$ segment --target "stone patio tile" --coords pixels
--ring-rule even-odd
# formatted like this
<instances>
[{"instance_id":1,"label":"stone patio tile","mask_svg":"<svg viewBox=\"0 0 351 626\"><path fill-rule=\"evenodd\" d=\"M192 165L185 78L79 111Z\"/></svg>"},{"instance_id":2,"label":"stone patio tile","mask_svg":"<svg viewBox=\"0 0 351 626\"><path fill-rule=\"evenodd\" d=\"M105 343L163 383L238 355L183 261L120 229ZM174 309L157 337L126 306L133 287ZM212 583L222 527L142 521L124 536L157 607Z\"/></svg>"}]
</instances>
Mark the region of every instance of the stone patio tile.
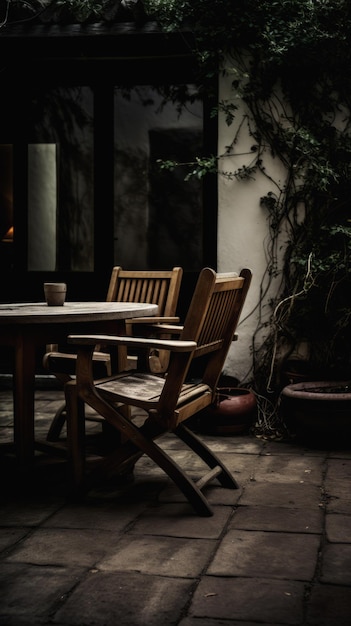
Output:
<instances>
[{"instance_id":1,"label":"stone patio tile","mask_svg":"<svg viewBox=\"0 0 351 626\"><path fill-rule=\"evenodd\" d=\"M11 402L11 408L8 403L4 404L1 399L1 393L0 395L0 440L3 445L3 443L14 444L14 436L13 413L13 406Z\"/></svg>"},{"instance_id":2,"label":"stone patio tile","mask_svg":"<svg viewBox=\"0 0 351 626\"><path fill-rule=\"evenodd\" d=\"M329 500L328 498L327 509L328 513L342 514L344 515L351 516L351 499L346 500L342 497L338 496L330 496Z\"/></svg>"},{"instance_id":3,"label":"stone patio tile","mask_svg":"<svg viewBox=\"0 0 351 626\"><path fill-rule=\"evenodd\" d=\"M350 587L339 587L334 585L320 584L313 586L308 604L307 615L307 624L313 626L350 626L351 622L351 591Z\"/></svg>"},{"instance_id":4,"label":"stone patio tile","mask_svg":"<svg viewBox=\"0 0 351 626\"><path fill-rule=\"evenodd\" d=\"M257 455L261 454L265 446L264 442L251 436L206 436L200 435L200 438L210 447L212 451L218 454L228 452L235 456L239 454L250 455Z\"/></svg>"},{"instance_id":5,"label":"stone patio tile","mask_svg":"<svg viewBox=\"0 0 351 626\"><path fill-rule=\"evenodd\" d=\"M243 576L277 578L300 580L312 580L316 566L320 541L320 537L312 535L248 531L230 530L225 534L213 559L207 570L207 574L219 576ZM300 559L303 552L304 560Z\"/></svg>"},{"instance_id":6,"label":"stone patio tile","mask_svg":"<svg viewBox=\"0 0 351 626\"><path fill-rule=\"evenodd\" d=\"M60 605L65 595L69 593L77 583L83 573L81 569L67 569L62 567L34 566L19 564L2 563L0 574L1 600L0 607L0 623L5 625L14 626L29 624L34 626L51 623L49 617L54 609Z\"/></svg>"},{"instance_id":7,"label":"stone patio tile","mask_svg":"<svg viewBox=\"0 0 351 626\"><path fill-rule=\"evenodd\" d=\"M95 571L89 574L75 590L55 616L53 623L66 624L73 626L79 626L86 624L97 626L115 625L122 626L161 626L178 624L185 606L187 605L193 584L193 580L145 575L137 573L125 572L116 573Z\"/></svg>"},{"instance_id":8,"label":"stone patio tile","mask_svg":"<svg viewBox=\"0 0 351 626\"><path fill-rule=\"evenodd\" d=\"M329 542L344 543L351 543L351 515L335 514L326 514L326 528L327 538Z\"/></svg>"},{"instance_id":9,"label":"stone patio tile","mask_svg":"<svg viewBox=\"0 0 351 626\"><path fill-rule=\"evenodd\" d=\"M86 503L74 505L68 505L50 517L41 527L46 528L86 529L110 530L116 532L121 532L134 521L135 518L144 510L146 506L145 502L130 503L126 504L118 502L112 502L101 500L94 503Z\"/></svg>"},{"instance_id":10,"label":"stone patio tile","mask_svg":"<svg viewBox=\"0 0 351 626\"><path fill-rule=\"evenodd\" d=\"M293 440L289 441L285 440L267 441L264 449L265 453L275 455L286 454L297 455L304 457L318 457L325 458L327 451L317 448L312 448L311 446L305 445L301 442L297 443L297 442Z\"/></svg>"},{"instance_id":11,"label":"stone patio tile","mask_svg":"<svg viewBox=\"0 0 351 626\"><path fill-rule=\"evenodd\" d=\"M52 514L61 509L63 505L63 499L50 498L45 499L38 497L16 495L1 505L0 527L17 525L30 527L39 525L47 520Z\"/></svg>"},{"instance_id":12,"label":"stone patio tile","mask_svg":"<svg viewBox=\"0 0 351 626\"><path fill-rule=\"evenodd\" d=\"M320 578L322 582L334 584L350 585L350 596L351 594L351 544L330 544L325 546L322 557L322 570Z\"/></svg>"},{"instance_id":13,"label":"stone patio tile","mask_svg":"<svg viewBox=\"0 0 351 626\"><path fill-rule=\"evenodd\" d=\"M142 510L151 504L157 502L158 495L165 487L168 484L169 480L161 470L157 471L154 466L150 469L145 470L142 464L134 469L132 478L125 481L120 482L114 478L108 479L104 477L90 489L85 498L83 504L93 509L101 506L114 507L122 511L123 508L133 510L136 515L139 507Z\"/></svg>"},{"instance_id":14,"label":"stone patio tile","mask_svg":"<svg viewBox=\"0 0 351 626\"><path fill-rule=\"evenodd\" d=\"M236 490L223 489L215 480L205 491L213 507L214 517L199 517L180 491L161 469L144 455L136 464L133 483L122 485L103 479L80 504L65 500L63 464L51 463L47 471L41 462L22 490L4 492L0 521L1 572L0 626L137 626L257 626L351 626L351 463L351 450L324 451L292 442L262 440L249 435L221 437L204 435L204 439L229 468L240 487ZM202 466L177 438L167 435L160 440L172 457L184 463L192 478L202 473ZM38 427L44 431L62 397L44 391L37 409ZM1 416L0 435L9 427L6 411ZM320 554L319 547L325 521L326 537ZM325 486L322 480L322 465L327 470ZM315 584L315 571L320 573L320 580Z\"/></svg>"},{"instance_id":15,"label":"stone patio tile","mask_svg":"<svg viewBox=\"0 0 351 626\"><path fill-rule=\"evenodd\" d=\"M3 414L8 419L8 423L10 420L13 425L13 415L12 417L13 409L13 401L12 392L0 391L0 410L1 418L3 418Z\"/></svg>"},{"instance_id":16,"label":"stone patio tile","mask_svg":"<svg viewBox=\"0 0 351 626\"><path fill-rule=\"evenodd\" d=\"M174 504L163 504L154 508L150 508L140 515L131 529L129 534L148 535L191 538L196 539L218 539L223 531L223 528L227 523L232 511L231 507L214 507L214 515L210 517L200 517L194 514L192 507L187 504L182 505Z\"/></svg>"},{"instance_id":17,"label":"stone patio tile","mask_svg":"<svg viewBox=\"0 0 351 626\"><path fill-rule=\"evenodd\" d=\"M328 464L325 485L325 489L327 494L330 499L328 507L328 510L339 510L344 512L351 511L351 492L350 488L351 478L351 464L349 460L344 458L333 459L328 459Z\"/></svg>"},{"instance_id":18,"label":"stone patio tile","mask_svg":"<svg viewBox=\"0 0 351 626\"><path fill-rule=\"evenodd\" d=\"M324 459L319 457L315 457L297 456L295 452L295 456L287 454L278 456L268 455L262 456L257 459L255 465L254 477L260 481L291 483L304 483L321 485L322 481Z\"/></svg>"},{"instance_id":19,"label":"stone patio tile","mask_svg":"<svg viewBox=\"0 0 351 626\"><path fill-rule=\"evenodd\" d=\"M169 454L184 470L193 472L195 474L202 471L206 466L204 462L188 448L179 447L172 448ZM155 462L149 461L153 464Z\"/></svg>"},{"instance_id":20,"label":"stone patio tile","mask_svg":"<svg viewBox=\"0 0 351 626\"><path fill-rule=\"evenodd\" d=\"M335 458L336 459L342 459L351 460L351 448L348 444L347 449L343 449L331 450L329 453L329 459Z\"/></svg>"},{"instance_id":21,"label":"stone patio tile","mask_svg":"<svg viewBox=\"0 0 351 626\"><path fill-rule=\"evenodd\" d=\"M322 496L321 489L316 485L310 485L306 483L272 483L267 481L255 480L247 484L244 489L244 492L240 500L240 505L272 506L276 506L292 508L315 509L322 504Z\"/></svg>"},{"instance_id":22,"label":"stone patio tile","mask_svg":"<svg viewBox=\"0 0 351 626\"><path fill-rule=\"evenodd\" d=\"M209 502L213 508L217 507L218 505L222 505L229 506L232 510L234 506L238 504L240 500L243 491L240 482L238 489L232 489L224 488L219 484L215 481L209 484L204 491L205 494ZM236 480L240 480L236 475L235 478Z\"/></svg>"},{"instance_id":23,"label":"stone patio tile","mask_svg":"<svg viewBox=\"0 0 351 626\"><path fill-rule=\"evenodd\" d=\"M238 489L230 489L221 487L218 483L214 482L205 487L203 492L207 499L210 505L221 505L234 506L241 499L242 491L240 485ZM169 482L167 487L160 492L158 499L160 503L175 503L188 502L185 496L173 482Z\"/></svg>"},{"instance_id":24,"label":"stone patio tile","mask_svg":"<svg viewBox=\"0 0 351 626\"><path fill-rule=\"evenodd\" d=\"M351 481L351 465L348 458L329 458L327 462L327 468L326 481L332 480L343 481Z\"/></svg>"},{"instance_id":25,"label":"stone patio tile","mask_svg":"<svg viewBox=\"0 0 351 626\"><path fill-rule=\"evenodd\" d=\"M321 533L323 528L323 516L321 508L303 510L299 509L291 509L282 507L246 506L239 506L236 510L229 524L230 529L256 530L271 531L278 531L300 533Z\"/></svg>"},{"instance_id":26,"label":"stone patio tile","mask_svg":"<svg viewBox=\"0 0 351 626\"><path fill-rule=\"evenodd\" d=\"M1 528L0 535L0 551L7 549L17 543L28 534L28 528Z\"/></svg>"},{"instance_id":27,"label":"stone patio tile","mask_svg":"<svg viewBox=\"0 0 351 626\"><path fill-rule=\"evenodd\" d=\"M259 454L264 448L264 444L258 439L246 435L240 436L210 435L195 431L199 438L203 441L215 452L219 454L223 454L227 452L235 455L240 454L246 455L251 454ZM164 450L177 450L182 447L185 451L190 449L177 437L170 434L166 434L156 441Z\"/></svg>"},{"instance_id":28,"label":"stone patio tile","mask_svg":"<svg viewBox=\"0 0 351 626\"><path fill-rule=\"evenodd\" d=\"M236 480L242 484L248 480L252 475L258 458L253 455L238 453L233 454L232 448L230 451L217 451L218 456ZM207 465L197 456L190 451L186 450L172 449L170 456L178 462L180 466L192 476L199 477L206 471ZM214 448L211 449L215 452Z\"/></svg>"},{"instance_id":29,"label":"stone patio tile","mask_svg":"<svg viewBox=\"0 0 351 626\"><path fill-rule=\"evenodd\" d=\"M351 503L351 492L350 488L351 480L350 478L342 478L338 479L334 478L327 478L325 482L325 490L327 495L332 499L340 499L345 503Z\"/></svg>"},{"instance_id":30,"label":"stone patio tile","mask_svg":"<svg viewBox=\"0 0 351 626\"><path fill-rule=\"evenodd\" d=\"M257 464L261 458L255 455L235 453L234 455L232 450L218 453L219 458L231 473L237 482L242 485L252 478Z\"/></svg>"},{"instance_id":31,"label":"stone patio tile","mask_svg":"<svg viewBox=\"0 0 351 626\"><path fill-rule=\"evenodd\" d=\"M302 622L303 614L304 584L300 582L252 578L224 578L212 576L204 576L195 592L189 611L189 616L198 618L223 619L230 620L230 623L236 623L232 620L239 620L271 624L287 624L296 625Z\"/></svg>"},{"instance_id":32,"label":"stone patio tile","mask_svg":"<svg viewBox=\"0 0 351 626\"><path fill-rule=\"evenodd\" d=\"M179 622L178 626L242 626L258 626L258 623L259 622L249 622L235 619L235 615L234 618L229 621L225 619L212 619L205 617L187 617L180 622ZM268 622L260 622L259 626L273 626L272 622L266 623ZM278 624L274 623L274 626L284 626L284 624Z\"/></svg>"},{"instance_id":33,"label":"stone patio tile","mask_svg":"<svg viewBox=\"0 0 351 626\"><path fill-rule=\"evenodd\" d=\"M349 458L329 458L327 461L327 469L325 481L325 487L327 492L334 496L347 498L345 500L351 500L351 494L350 489L348 489L351 479L351 464Z\"/></svg>"},{"instance_id":34,"label":"stone patio tile","mask_svg":"<svg viewBox=\"0 0 351 626\"><path fill-rule=\"evenodd\" d=\"M98 569L102 571L135 571L146 574L172 576L186 578L192 578L200 576L211 557L216 545L215 541L200 539L189 539L172 537L128 535L124 536L122 540L115 545L111 545L110 554L97 564Z\"/></svg>"},{"instance_id":35,"label":"stone patio tile","mask_svg":"<svg viewBox=\"0 0 351 626\"><path fill-rule=\"evenodd\" d=\"M112 545L116 543L121 536L117 533L98 530L64 529L44 529L40 528L15 548L11 555L4 559L5 562L17 562L51 566L92 567L109 553Z\"/></svg>"}]
</instances>

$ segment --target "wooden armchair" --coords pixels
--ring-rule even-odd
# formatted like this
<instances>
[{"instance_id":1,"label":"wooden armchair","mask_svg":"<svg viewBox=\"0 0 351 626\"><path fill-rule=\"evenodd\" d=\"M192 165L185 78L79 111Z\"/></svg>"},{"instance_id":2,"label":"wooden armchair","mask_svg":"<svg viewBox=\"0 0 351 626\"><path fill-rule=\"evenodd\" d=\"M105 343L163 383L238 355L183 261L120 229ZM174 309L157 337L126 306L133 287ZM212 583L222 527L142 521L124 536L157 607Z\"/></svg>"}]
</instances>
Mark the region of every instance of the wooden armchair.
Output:
<instances>
[{"instance_id":1,"label":"wooden armchair","mask_svg":"<svg viewBox=\"0 0 351 626\"><path fill-rule=\"evenodd\" d=\"M244 268L240 274L217 274L209 267L201 271L183 327L176 328L169 324L158 325L158 335L174 333L174 339L75 335L68 338L69 343L75 346L78 354L77 361L76 379L65 386L67 409L67 442L73 493L79 494L87 488L96 471L122 472L133 466L143 454L147 455L166 472L184 494L199 515L208 516L213 514L202 488L211 480L217 478L222 486L233 489L237 487L237 483L223 464L197 436L185 426L185 421L213 402L219 377L235 332L251 281L251 271ZM123 372L102 380L94 381L92 362L95 344L100 342L112 346L121 346L169 351L170 357L166 375L153 374L149 372ZM91 473L87 472L85 445L85 434L84 403L88 404L114 429L120 433L120 442L107 457L102 458ZM154 440L166 432L171 432L189 446L209 467L209 472L195 483ZM145 422L137 425L131 418L130 406L145 410Z\"/></svg>"},{"instance_id":2,"label":"wooden armchair","mask_svg":"<svg viewBox=\"0 0 351 626\"><path fill-rule=\"evenodd\" d=\"M126 322L126 333L129 335L135 332L145 337L154 332L154 325L158 323L178 323L180 318L176 315L183 271L181 267L175 267L171 270L144 270L140 271L126 270L119 266L115 266L112 270L106 301L145 302L158 305L158 316L149 318L134 318ZM134 350L128 355L123 347L110 351L100 343L94 348L93 359L94 377L98 378L111 375L122 368L126 370L126 363L139 358L143 358L143 366L154 372L164 372L167 367L169 355L165 350L158 351L154 350L141 353ZM47 351L43 358L43 366L50 373L56 376L63 386L75 376L76 362L76 352L60 351L56 345L47 346ZM58 440L66 419L66 404L64 403L57 411L50 426L47 436L47 441L53 442Z\"/></svg>"}]
</instances>

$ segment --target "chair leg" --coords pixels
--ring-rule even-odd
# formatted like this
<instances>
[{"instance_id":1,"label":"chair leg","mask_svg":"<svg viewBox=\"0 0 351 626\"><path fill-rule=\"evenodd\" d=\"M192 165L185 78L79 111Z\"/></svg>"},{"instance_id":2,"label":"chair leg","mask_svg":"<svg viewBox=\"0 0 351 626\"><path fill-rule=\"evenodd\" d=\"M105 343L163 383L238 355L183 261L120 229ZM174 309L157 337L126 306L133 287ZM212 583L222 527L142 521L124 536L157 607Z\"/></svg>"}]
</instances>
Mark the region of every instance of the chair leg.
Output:
<instances>
[{"instance_id":1,"label":"chair leg","mask_svg":"<svg viewBox=\"0 0 351 626\"><path fill-rule=\"evenodd\" d=\"M123 411L112 406L100 398L95 397L91 406L111 424L125 436L126 440L114 452L102 461L102 466L111 470L116 470L145 454L155 462L171 479L183 493L198 515L203 516L213 516L213 511L201 489L207 482L218 474L218 470L225 475L221 480L232 488L238 487L227 470L201 442L196 442L180 429L178 436L183 435L186 443L205 460L212 469L208 475L209 479L201 479L197 485L180 467L172 458L153 441L161 432L158 425L148 418L141 427L136 426ZM85 433L84 402L77 395L75 383L68 383L65 388L67 407L69 417L67 425L67 440L69 452L69 461L72 467L72 478L74 488L78 493L84 482L85 464L84 437ZM90 404L87 397L86 401Z\"/></svg>"},{"instance_id":2,"label":"chair leg","mask_svg":"<svg viewBox=\"0 0 351 626\"><path fill-rule=\"evenodd\" d=\"M46 438L47 441L52 442L58 441L66 421L67 411L66 407L66 403L63 403L59 408L56 413L49 428ZM89 417L85 417L87 421L99 421L98 419L94 419Z\"/></svg>"},{"instance_id":3,"label":"chair leg","mask_svg":"<svg viewBox=\"0 0 351 626\"><path fill-rule=\"evenodd\" d=\"M66 403L63 403L59 408L56 413L53 419L47 434L46 439L47 441L52 442L59 440L60 435L65 423L66 419Z\"/></svg>"},{"instance_id":4,"label":"chair leg","mask_svg":"<svg viewBox=\"0 0 351 626\"><path fill-rule=\"evenodd\" d=\"M184 424L180 424L173 432L187 445L211 468L219 467L221 470L216 477L222 486L226 488L236 489L240 487L232 476L229 471L216 455L210 450L206 444L190 430Z\"/></svg>"},{"instance_id":5,"label":"chair leg","mask_svg":"<svg viewBox=\"0 0 351 626\"><path fill-rule=\"evenodd\" d=\"M139 457L145 454L155 462L171 479L183 493L198 515L203 516L213 516L213 511L206 498L197 484L191 479L187 475L174 460L151 439L145 437L142 433L143 427L139 428L135 427L138 432L137 438L134 438L134 443L128 441L117 450L115 455L112 455L101 463L110 468L117 464L121 468L121 459L125 463L128 456L128 448L132 453L129 459ZM140 452L135 452L136 448L136 442ZM148 424L145 425L148 430Z\"/></svg>"},{"instance_id":6,"label":"chair leg","mask_svg":"<svg viewBox=\"0 0 351 626\"><path fill-rule=\"evenodd\" d=\"M84 402L78 396L76 390L76 385L68 383L65 387L65 392L67 411L69 418L67 421L67 436L68 458L69 467L71 472L71 482L73 494L77 495L82 492L84 483L85 471L85 417Z\"/></svg>"},{"instance_id":7,"label":"chair leg","mask_svg":"<svg viewBox=\"0 0 351 626\"><path fill-rule=\"evenodd\" d=\"M128 441L117 450L115 460L119 459L116 463L120 463L121 459L125 460L128 455L124 453L130 448L135 451L138 447L140 452L138 456L145 454L155 462L171 479L183 493L196 512L201 516L213 516L213 511L206 498L196 483L191 479L187 475L173 459L153 441L153 437L158 436L159 432L159 427L154 425L149 419L139 428L133 424L129 424L129 436L132 441ZM109 458L113 465L113 456ZM126 418L122 418L122 422ZM131 430L135 431L132 434Z\"/></svg>"},{"instance_id":8,"label":"chair leg","mask_svg":"<svg viewBox=\"0 0 351 626\"><path fill-rule=\"evenodd\" d=\"M162 450L158 445L151 441L153 450L149 450L148 454L167 474L183 493L198 515L208 517L213 515L213 511L209 503L201 490L193 480L189 478L185 472L179 467L177 463Z\"/></svg>"}]
</instances>

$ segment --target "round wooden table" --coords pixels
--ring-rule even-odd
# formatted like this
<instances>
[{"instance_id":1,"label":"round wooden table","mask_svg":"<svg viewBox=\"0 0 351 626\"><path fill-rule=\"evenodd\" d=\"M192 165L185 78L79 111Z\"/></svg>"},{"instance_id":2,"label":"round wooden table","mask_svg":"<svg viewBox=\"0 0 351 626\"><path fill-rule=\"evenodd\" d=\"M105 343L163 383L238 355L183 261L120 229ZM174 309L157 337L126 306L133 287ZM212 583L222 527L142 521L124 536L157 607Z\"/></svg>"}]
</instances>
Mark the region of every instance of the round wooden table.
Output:
<instances>
[{"instance_id":1,"label":"round wooden table","mask_svg":"<svg viewBox=\"0 0 351 626\"><path fill-rule=\"evenodd\" d=\"M34 457L35 440L34 407L36 354L40 349L44 355L46 344L64 344L69 334L110 334L121 335L125 334L125 320L137 317L144 317L158 315L158 305L143 303L113 302L67 302L62 306L49 307L45 302L40 303L22 303L0 304L0 345L13 346L15 355L13 395L14 405L14 436L15 452L19 466L24 466L31 463Z\"/></svg>"}]
</instances>

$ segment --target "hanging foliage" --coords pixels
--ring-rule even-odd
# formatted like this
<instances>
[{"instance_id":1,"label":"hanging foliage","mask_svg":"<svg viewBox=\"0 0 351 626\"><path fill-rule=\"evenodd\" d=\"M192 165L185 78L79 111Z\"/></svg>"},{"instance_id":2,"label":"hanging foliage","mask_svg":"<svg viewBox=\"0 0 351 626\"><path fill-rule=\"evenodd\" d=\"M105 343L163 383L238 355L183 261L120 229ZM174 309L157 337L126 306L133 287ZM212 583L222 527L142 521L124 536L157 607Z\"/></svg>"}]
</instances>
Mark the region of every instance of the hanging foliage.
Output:
<instances>
[{"instance_id":1,"label":"hanging foliage","mask_svg":"<svg viewBox=\"0 0 351 626\"><path fill-rule=\"evenodd\" d=\"M224 155L202 155L189 167L188 176L202 176L213 172L229 178L252 179L259 171L270 180L271 191L260 201L268 216L270 236L267 248L268 262L261 293L269 293L269 282L281 278L276 296L270 300L271 314L269 321L262 314L253 341L253 383L259 393L277 396L280 390L282 364L303 340L309 347L309 364L319 372L345 377L345 367L350 377L351 315L351 212L350 207L351 187L351 6L348 0L145 0L145 4L166 31L185 29L193 31L201 84L208 91L214 78L224 74L231 79L232 97L218 104L217 113L224 114L228 127L228 137L237 112L238 97L246 103L249 113L247 122L252 139L250 164L229 172L221 166L223 158L235 154L237 143L236 129ZM279 160L287 170L284 183L269 177L266 167L267 155ZM277 256L283 233L285 248L283 266L279 265ZM167 162L163 167L174 167L178 164ZM267 305L263 297L260 306Z\"/></svg>"}]
</instances>

